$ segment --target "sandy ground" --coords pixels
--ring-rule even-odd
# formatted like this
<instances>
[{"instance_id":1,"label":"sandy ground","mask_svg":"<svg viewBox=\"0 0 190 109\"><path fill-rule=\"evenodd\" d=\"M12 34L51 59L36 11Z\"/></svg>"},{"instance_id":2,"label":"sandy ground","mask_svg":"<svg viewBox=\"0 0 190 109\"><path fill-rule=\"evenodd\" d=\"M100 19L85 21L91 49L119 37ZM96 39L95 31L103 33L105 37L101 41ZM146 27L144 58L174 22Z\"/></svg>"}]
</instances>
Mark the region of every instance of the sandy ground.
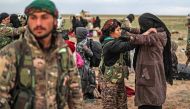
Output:
<instances>
[{"instance_id":1,"label":"sandy ground","mask_svg":"<svg viewBox=\"0 0 190 109\"><path fill-rule=\"evenodd\" d=\"M163 106L163 109L190 109L190 81L184 81L174 80L174 85L172 86L168 85L167 90L167 97L166 101ZM101 100L102 99L98 99L93 103L87 103L84 105L84 109L102 109ZM131 109L136 109L138 108L134 106L134 95L133 97L129 97L128 100L128 108ZM127 79L127 85L132 88L134 89L134 76L135 76L134 74L130 74L130 77L128 81Z\"/></svg>"}]
</instances>

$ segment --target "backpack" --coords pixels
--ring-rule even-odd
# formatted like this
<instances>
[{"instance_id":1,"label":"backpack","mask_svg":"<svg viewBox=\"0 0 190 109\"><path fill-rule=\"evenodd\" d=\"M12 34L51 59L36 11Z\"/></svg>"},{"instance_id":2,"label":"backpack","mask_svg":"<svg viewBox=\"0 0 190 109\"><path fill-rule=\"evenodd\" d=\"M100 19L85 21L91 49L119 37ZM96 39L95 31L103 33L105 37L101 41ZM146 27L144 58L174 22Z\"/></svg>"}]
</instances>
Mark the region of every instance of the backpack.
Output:
<instances>
[{"instance_id":1,"label":"backpack","mask_svg":"<svg viewBox=\"0 0 190 109\"><path fill-rule=\"evenodd\" d=\"M101 59L102 49L101 43L97 41L92 40L94 39L89 39L87 43L88 47L89 46L93 53L93 55L90 59L90 66L93 67L98 67L100 63Z\"/></svg>"},{"instance_id":2,"label":"backpack","mask_svg":"<svg viewBox=\"0 0 190 109\"><path fill-rule=\"evenodd\" d=\"M80 54L77 52L76 53L76 60L77 68L82 68L84 65L84 61Z\"/></svg>"}]
</instances>

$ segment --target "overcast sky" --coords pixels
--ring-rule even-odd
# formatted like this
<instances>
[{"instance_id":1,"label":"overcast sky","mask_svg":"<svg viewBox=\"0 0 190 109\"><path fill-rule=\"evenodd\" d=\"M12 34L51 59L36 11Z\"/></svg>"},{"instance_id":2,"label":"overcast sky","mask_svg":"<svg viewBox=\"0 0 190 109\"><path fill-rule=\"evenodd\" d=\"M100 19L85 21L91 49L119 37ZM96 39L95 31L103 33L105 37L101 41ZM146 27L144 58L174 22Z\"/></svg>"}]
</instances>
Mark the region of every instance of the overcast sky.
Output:
<instances>
[{"instance_id":1,"label":"overcast sky","mask_svg":"<svg viewBox=\"0 0 190 109\"><path fill-rule=\"evenodd\" d=\"M61 14L74 14L79 13L82 9L88 11L92 14L127 14L131 13L138 14L138 15L143 13L148 12L159 15L187 15L190 11L190 0L51 0L54 1L58 9ZM23 13L24 9L32 0L0 0L0 12L7 12L11 14L14 13Z\"/></svg>"}]
</instances>

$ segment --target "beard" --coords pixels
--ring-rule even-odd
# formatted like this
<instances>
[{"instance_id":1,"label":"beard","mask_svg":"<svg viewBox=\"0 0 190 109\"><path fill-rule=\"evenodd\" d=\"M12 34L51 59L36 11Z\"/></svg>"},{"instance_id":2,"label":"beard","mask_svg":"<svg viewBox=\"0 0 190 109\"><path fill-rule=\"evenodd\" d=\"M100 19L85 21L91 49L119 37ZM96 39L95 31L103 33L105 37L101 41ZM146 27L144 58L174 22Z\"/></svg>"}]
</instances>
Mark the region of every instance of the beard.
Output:
<instances>
[{"instance_id":1,"label":"beard","mask_svg":"<svg viewBox=\"0 0 190 109\"><path fill-rule=\"evenodd\" d=\"M34 34L34 33L29 26L29 31L33 34L31 35L35 35L33 36L37 39L35 40L40 40L44 39L50 35L53 31L53 29L46 33L46 34L39 36L41 35L38 35ZM39 28L45 30L46 30L44 27L40 26L37 27L33 29L35 30Z\"/></svg>"}]
</instances>

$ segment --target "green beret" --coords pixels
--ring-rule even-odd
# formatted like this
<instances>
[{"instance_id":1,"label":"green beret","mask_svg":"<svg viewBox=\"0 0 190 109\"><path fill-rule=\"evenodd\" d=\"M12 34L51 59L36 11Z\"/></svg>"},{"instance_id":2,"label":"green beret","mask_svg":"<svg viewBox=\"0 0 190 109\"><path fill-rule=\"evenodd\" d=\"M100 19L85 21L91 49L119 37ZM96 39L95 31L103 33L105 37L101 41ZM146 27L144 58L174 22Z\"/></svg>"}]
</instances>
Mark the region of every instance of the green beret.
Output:
<instances>
[{"instance_id":1,"label":"green beret","mask_svg":"<svg viewBox=\"0 0 190 109\"><path fill-rule=\"evenodd\" d=\"M49 13L55 17L58 18L58 11L55 5L52 1L48 0L34 0L33 2L26 7L24 12L28 17L28 15L34 13L32 12L41 11L48 12Z\"/></svg>"}]
</instances>

